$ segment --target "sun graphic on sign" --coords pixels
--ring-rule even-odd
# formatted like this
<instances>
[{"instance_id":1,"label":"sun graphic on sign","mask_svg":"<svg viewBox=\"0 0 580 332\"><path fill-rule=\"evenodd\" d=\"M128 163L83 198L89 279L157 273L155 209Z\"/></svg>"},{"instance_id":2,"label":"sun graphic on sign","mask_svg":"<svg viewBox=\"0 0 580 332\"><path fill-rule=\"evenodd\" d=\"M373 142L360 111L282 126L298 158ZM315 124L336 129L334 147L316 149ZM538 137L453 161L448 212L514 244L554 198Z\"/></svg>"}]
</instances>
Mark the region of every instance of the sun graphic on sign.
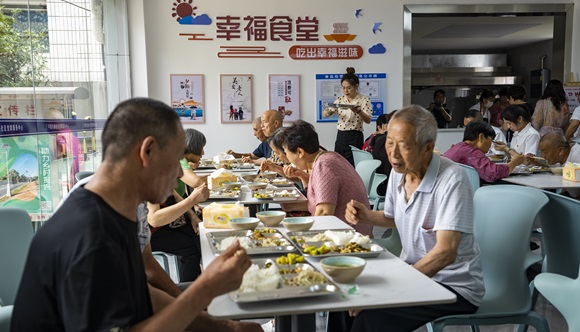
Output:
<instances>
[{"instance_id":1,"label":"sun graphic on sign","mask_svg":"<svg viewBox=\"0 0 580 332\"><path fill-rule=\"evenodd\" d=\"M177 17L176 19L178 22L183 18L197 15L193 12L198 8L196 6L192 6L193 0L178 0L173 3L172 13L172 17Z\"/></svg>"}]
</instances>

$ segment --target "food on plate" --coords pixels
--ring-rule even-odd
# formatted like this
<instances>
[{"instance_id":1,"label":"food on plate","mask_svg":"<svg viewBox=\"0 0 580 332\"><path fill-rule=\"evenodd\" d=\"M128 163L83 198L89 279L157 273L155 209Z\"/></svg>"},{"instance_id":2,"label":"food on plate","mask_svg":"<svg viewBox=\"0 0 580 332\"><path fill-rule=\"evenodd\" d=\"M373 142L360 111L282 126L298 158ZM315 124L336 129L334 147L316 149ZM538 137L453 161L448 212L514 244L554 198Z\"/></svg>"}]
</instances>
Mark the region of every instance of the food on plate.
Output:
<instances>
[{"instance_id":1,"label":"food on plate","mask_svg":"<svg viewBox=\"0 0 580 332\"><path fill-rule=\"evenodd\" d=\"M256 264L252 264L250 268L245 272L241 285L239 289L240 292L262 292L269 291L277 289L281 281L281 277L278 268L276 264L272 264L265 267L261 268Z\"/></svg>"},{"instance_id":2,"label":"food on plate","mask_svg":"<svg viewBox=\"0 0 580 332\"><path fill-rule=\"evenodd\" d=\"M358 232L350 231L332 231L328 230L323 233L319 233L313 236L294 236L291 238L295 243L308 242L314 242L331 241L335 245L344 245L348 243L353 242L359 244L366 244L371 243L369 236L364 235Z\"/></svg>"},{"instance_id":3,"label":"food on plate","mask_svg":"<svg viewBox=\"0 0 580 332\"><path fill-rule=\"evenodd\" d=\"M292 190L284 190L280 191L277 191L273 194L277 197L293 197L295 194L296 193Z\"/></svg>"},{"instance_id":4,"label":"food on plate","mask_svg":"<svg viewBox=\"0 0 580 332\"><path fill-rule=\"evenodd\" d=\"M292 286L308 287L309 286L327 283L327 279L319 272L312 270L308 269L304 269L298 273L298 275L292 278L284 280L286 284Z\"/></svg>"},{"instance_id":5,"label":"food on plate","mask_svg":"<svg viewBox=\"0 0 580 332\"><path fill-rule=\"evenodd\" d=\"M272 194L264 193L256 193L253 196L255 197L253 198L264 199L272 198L273 196Z\"/></svg>"},{"instance_id":6,"label":"food on plate","mask_svg":"<svg viewBox=\"0 0 580 332\"><path fill-rule=\"evenodd\" d=\"M230 190L210 190L210 198L213 197L217 196L220 197L233 197L231 198L238 197L239 195L239 190L237 189L234 189Z\"/></svg>"},{"instance_id":7,"label":"food on plate","mask_svg":"<svg viewBox=\"0 0 580 332\"><path fill-rule=\"evenodd\" d=\"M255 245L253 241L247 237L238 237L233 236L225 238L220 242L219 247L220 250L224 250L237 240L239 240L240 246L245 249L247 249L255 247Z\"/></svg>"},{"instance_id":8,"label":"food on plate","mask_svg":"<svg viewBox=\"0 0 580 332\"><path fill-rule=\"evenodd\" d=\"M276 233L276 230L274 229L267 228L263 228L261 229L257 229L253 231L253 234L254 238L261 238L265 236L262 234L271 234Z\"/></svg>"},{"instance_id":9,"label":"food on plate","mask_svg":"<svg viewBox=\"0 0 580 332\"><path fill-rule=\"evenodd\" d=\"M277 258L276 259L276 263L279 264L290 264L303 263L304 261L304 256L296 254L291 253L287 253L289 254L281 256Z\"/></svg>"},{"instance_id":10,"label":"food on plate","mask_svg":"<svg viewBox=\"0 0 580 332\"><path fill-rule=\"evenodd\" d=\"M328 244L326 243L318 247L311 245L303 244L303 248L304 252L312 256L323 255L331 253L345 254L348 253L355 253L370 252L372 249L364 247L362 245L352 242L343 246L339 246Z\"/></svg>"}]
</instances>

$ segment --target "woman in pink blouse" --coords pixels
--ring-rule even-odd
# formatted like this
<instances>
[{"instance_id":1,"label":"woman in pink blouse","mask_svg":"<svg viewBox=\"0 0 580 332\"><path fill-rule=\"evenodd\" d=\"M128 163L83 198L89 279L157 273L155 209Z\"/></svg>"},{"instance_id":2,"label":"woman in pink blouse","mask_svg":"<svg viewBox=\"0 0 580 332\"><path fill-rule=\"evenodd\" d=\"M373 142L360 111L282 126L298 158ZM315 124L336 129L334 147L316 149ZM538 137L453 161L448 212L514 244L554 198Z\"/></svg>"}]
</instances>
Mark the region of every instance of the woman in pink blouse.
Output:
<instances>
[{"instance_id":1,"label":"woman in pink blouse","mask_svg":"<svg viewBox=\"0 0 580 332\"><path fill-rule=\"evenodd\" d=\"M557 80L550 80L547 85L542 95L541 99L537 101L534 113L532 119L532 125L539 133L541 137L550 132L556 132L563 135L565 130L569 123L570 117L569 106L567 102L567 98L561 81Z\"/></svg>"},{"instance_id":2,"label":"woman in pink blouse","mask_svg":"<svg viewBox=\"0 0 580 332\"><path fill-rule=\"evenodd\" d=\"M294 170L298 172L302 170L310 174L307 191L308 205L309 212L315 216L333 215L346 222L345 214L347 203L354 199L369 206L367 191L360 177L352 166L345 158L335 152L324 151L320 149L318 136L311 123L299 120L283 131L283 144L285 153L289 161L295 166ZM366 235L372 235L372 226L367 224L351 225L359 232ZM292 176L292 168L285 168L285 174Z\"/></svg>"}]
</instances>

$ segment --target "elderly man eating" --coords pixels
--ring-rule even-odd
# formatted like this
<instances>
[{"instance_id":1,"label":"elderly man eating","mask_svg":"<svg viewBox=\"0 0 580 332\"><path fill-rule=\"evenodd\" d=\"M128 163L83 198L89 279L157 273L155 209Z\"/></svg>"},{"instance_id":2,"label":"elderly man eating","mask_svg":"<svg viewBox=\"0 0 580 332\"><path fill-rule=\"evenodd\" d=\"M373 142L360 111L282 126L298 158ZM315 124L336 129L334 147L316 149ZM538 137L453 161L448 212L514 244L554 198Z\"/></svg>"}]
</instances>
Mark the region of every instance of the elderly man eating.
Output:
<instances>
[{"instance_id":1,"label":"elderly man eating","mask_svg":"<svg viewBox=\"0 0 580 332\"><path fill-rule=\"evenodd\" d=\"M576 143L572 143L572 146L565 138L565 137L558 133L548 133L541 138L539 144L539 149L543 157L545 158L548 165L563 165L568 162L576 163L580 163L580 145ZM568 189L567 192L572 198L580 199L580 190L576 189ZM544 166L536 159L532 159L530 154L526 159L532 164Z\"/></svg>"},{"instance_id":2,"label":"elderly man eating","mask_svg":"<svg viewBox=\"0 0 580 332\"><path fill-rule=\"evenodd\" d=\"M432 153L437 136L437 124L432 115L421 106L411 105L395 113L389 124L385 146L388 158L393 168L388 180L384 211L370 211L365 204L353 200L347 204L346 218L351 224L365 223L386 227L396 227L400 233L402 244L401 259L457 295L457 301L451 304L368 310L331 314L328 331L412 331L430 321L442 316L454 314L468 314L476 311L483 297L484 289L478 245L473 234L473 201L468 177L461 167L449 160Z\"/></svg>"}]
</instances>

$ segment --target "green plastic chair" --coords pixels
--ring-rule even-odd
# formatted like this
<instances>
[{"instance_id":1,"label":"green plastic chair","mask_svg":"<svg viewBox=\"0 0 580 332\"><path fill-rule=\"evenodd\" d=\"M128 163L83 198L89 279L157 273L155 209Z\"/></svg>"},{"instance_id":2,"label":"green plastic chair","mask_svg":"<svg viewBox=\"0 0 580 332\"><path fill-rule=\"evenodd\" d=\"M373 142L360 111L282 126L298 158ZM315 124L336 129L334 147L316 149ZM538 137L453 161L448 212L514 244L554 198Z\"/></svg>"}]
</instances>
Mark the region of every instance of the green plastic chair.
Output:
<instances>
[{"instance_id":1,"label":"green plastic chair","mask_svg":"<svg viewBox=\"0 0 580 332\"><path fill-rule=\"evenodd\" d=\"M480 186L480 179L479 175L477 171L474 167L466 165L460 163L456 163L459 165L465 170L468 176L472 191L473 195L475 193Z\"/></svg>"},{"instance_id":2,"label":"green plastic chair","mask_svg":"<svg viewBox=\"0 0 580 332\"><path fill-rule=\"evenodd\" d=\"M377 187L387 179L387 175L375 172L375 173L371 182L371 186L369 192L369 201L373 210L378 210L381 202L384 202L384 196L378 195L377 192Z\"/></svg>"},{"instance_id":3,"label":"green plastic chair","mask_svg":"<svg viewBox=\"0 0 580 332\"><path fill-rule=\"evenodd\" d=\"M356 171L361 178L364 184L368 196L370 193L372 181L375 175L376 169L380 166L381 162L380 160L369 159L371 160L364 160L359 162L355 167Z\"/></svg>"},{"instance_id":4,"label":"green plastic chair","mask_svg":"<svg viewBox=\"0 0 580 332\"><path fill-rule=\"evenodd\" d=\"M535 286L544 296L547 300L553 304L556 308L564 317L568 325L568 331L580 331L580 315L578 315L578 309L580 306L580 276L574 279L569 278L565 276L553 273L542 273L535 277ZM575 272L580 275L580 270ZM578 265L578 261L576 261L576 265Z\"/></svg>"},{"instance_id":5,"label":"green plastic chair","mask_svg":"<svg viewBox=\"0 0 580 332\"><path fill-rule=\"evenodd\" d=\"M446 325L472 325L472 330L477 331L479 325L521 324L534 326L537 332L549 331L548 323L544 317L531 310L532 295L525 272L527 268L526 259L529 249L529 239L534 219L542 207L547 204L548 198L540 190L528 187L509 185L496 185L479 188L476 192L474 198L474 219L475 235L480 247L484 282L486 291L482 302L476 313L464 315L454 315L442 317L426 325L429 331L442 331Z\"/></svg>"},{"instance_id":6,"label":"green plastic chair","mask_svg":"<svg viewBox=\"0 0 580 332\"><path fill-rule=\"evenodd\" d=\"M545 255L544 261L542 267L542 272L554 273L571 279L575 279L579 276L580 260L580 241L577 240L580 233L580 223L578 219L580 215L580 201L551 192L543 191L549 200L548 204L541 209L538 215L541 227L543 240L542 243L542 251ZM529 284L533 291L532 304L531 308L534 308L537 300L538 294L534 280ZM520 326L517 332L523 332L528 329L524 326ZM577 330L570 329L572 332Z\"/></svg>"},{"instance_id":7,"label":"green plastic chair","mask_svg":"<svg viewBox=\"0 0 580 332\"><path fill-rule=\"evenodd\" d=\"M359 163L360 162L366 160L373 160L373 157L371 153L366 151L363 151L351 145L351 149L353 157L355 168Z\"/></svg>"},{"instance_id":8,"label":"green plastic chair","mask_svg":"<svg viewBox=\"0 0 580 332\"><path fill-rule=\"evenodd\" d=\"M23 271L30 244L34 234L31 220L27 212L23 209L12 207L0 207L0 253L0 272L1 276L0 281L0 305L12 305L14 302Z\"/></svg>"},{"instance_id":9,"label":"green plastic chair","mask_svg":"<svg viewBox=\"0 0 580 332\"><path fill-rule=\"evenodd\" d=\"M11 305L7 306L0 306L0 332L9 332L10 330L11 314L12 316L13 306Z\"/></svg>"}]
</instances>

